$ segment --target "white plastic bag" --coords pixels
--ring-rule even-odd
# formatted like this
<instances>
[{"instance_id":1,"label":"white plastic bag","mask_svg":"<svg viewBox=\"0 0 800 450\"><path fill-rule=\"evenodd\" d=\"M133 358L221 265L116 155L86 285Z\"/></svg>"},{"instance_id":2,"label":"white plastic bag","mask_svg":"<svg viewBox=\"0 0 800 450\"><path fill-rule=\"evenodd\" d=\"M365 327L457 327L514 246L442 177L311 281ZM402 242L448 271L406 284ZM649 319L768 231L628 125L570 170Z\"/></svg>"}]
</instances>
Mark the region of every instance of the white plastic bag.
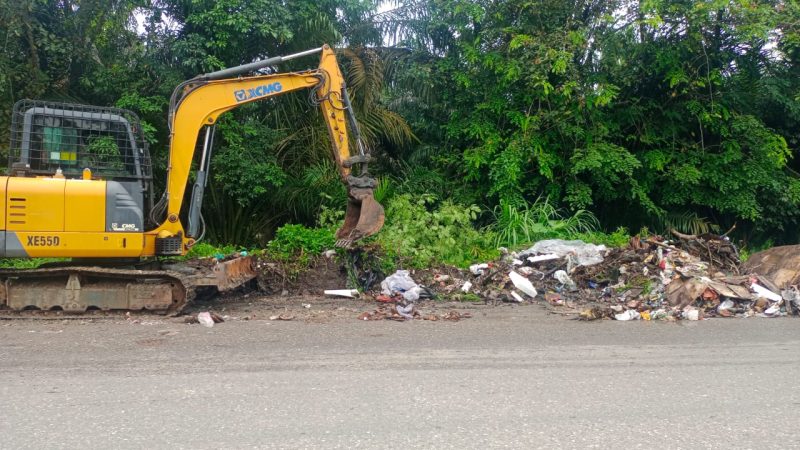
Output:
<instances>
[{"instance_id":1,"label":"white plastic bag","mask_svg":"<svg viewBox=\"0 0 800 450\"><path fill-rule=\"evenodd\" d=\"M614 316L616 320L621 321L639 320L641 318L641 314L637 311L632 309L630 309Z\"/></svg>"},{"instance_id":2,"label":"white plastic bag","mask_svg":"<svg viewBox=\"0 0 800 450\"><path fill-rule=\"evenodd\" d=\"M604 259L604 255L607 249L604 245L597 245L586 243L580 240L575 240L569 241L557 239L541 240L520 254L520 257L525 257L533 255L546 255L555 254L562 258L571 255L578 266L588 266L601 263Z\"/></svg>"},{"instance_id":3,"label":"white plastic bag","mask_svg":"<svg viewBox=\"0 0 800 450\"><path fill-rule=\"evenodd\" d=\"M381 293L387 296L391 296L397 293L403 293L418 286L410 276L409 271L405 270L397 270L394 274L390 275L381 282Z\"/></svg>"}]
</instances>

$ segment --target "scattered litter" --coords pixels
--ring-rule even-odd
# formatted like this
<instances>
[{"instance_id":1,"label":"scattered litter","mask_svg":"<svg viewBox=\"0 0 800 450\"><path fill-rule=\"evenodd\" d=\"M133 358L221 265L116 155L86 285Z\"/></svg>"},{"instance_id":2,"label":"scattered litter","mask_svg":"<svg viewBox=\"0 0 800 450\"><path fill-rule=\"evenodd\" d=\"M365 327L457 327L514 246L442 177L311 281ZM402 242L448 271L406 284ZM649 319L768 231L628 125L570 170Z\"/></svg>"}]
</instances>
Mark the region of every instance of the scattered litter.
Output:
<instances>
[{"instance_id":1,"label":"scattered litter","mask_svg":"<svg viewBox=\"0 0 800 450\"><path fill-rule=\"evenodd\" d=\"M666 237L654 235L632 238L627 248L608 248L583 241L543 240L520 252L506 251L497 259L470 266L468 271L450 267L416 271L398 270L387 277L376 271L376 280L382 279L380 295L365 289L376 300L375 310L359 313L358 320L456 320L464 317L427 310L434 305L421 300L437 296L442 299L467 302L482 301L489 304L539 302L551 312L583 320L637 320L671 322L682 320L695 321L714 318L777 317L797 315L800 310L800 260L787 253L784 259L798 262L787 282L777 283L773 277L781 271L772 266L768 277L756 266L738 265L738 249L723 235L687 235L675 232ZM359 291L349 289L324 290L325 295L350 298L357 296ZM270 320L294 320L294 315L271 316ZM767 264L770 260L764 256L762 263Z\"/></svg>"},{"instance_id":2,"label":"scattered litter","mask_svg":"<svg viewBox=\"0 0 800 450\"><path fill-rule=\"evenodd\" d=\"M780 312L780 303L776 303L768 307L765 311L764 309L763 316L766 317L777 317L781 315Z\"/></svg>"},{"instance_id":3,"label":"scattered litter","mask_svg":"<svg viewBox=\"0 0 800 450\"><path fill-rule=\"evenodd\" d=\"M389 309L384 307L371 311L362 312L356 319L366 321L386 320L403 321L416 319L420 319L428 321L437 321L441 320L452 321L458 321L462 319L471 318L471 314L467 312L450 311L441 315L431 313L423 315L415 309L414 305L403 306L401 305L396 305L395 308Z\"/></svg>"},{"instance_id":4,"label":"scattered litter","mask_svg":"<svg viewBox=\"0 0 800 450\"><path fill-rule=\"evenodd\" d=\"M442 320L457 321L464 319L472 317L470 313L466 312L451 311L441 316Z\"/></svg>"},{"instance_id":5,"label":"scattered litter","mask_svg":"<svg viewBox=\"0 0 800 450\"><path fill-rule=\"evenodd\" d=\"M359 293L357 289L338 289L334 290L324 290L325 295L341 297L354 298L358 297Z\"/></svg>"},{"instance_id":6,"label":"scattered litter","mask_svg":"<svg viewBox=\"0 0 800 450\"><path fill-rule=\"evenodd\" d=\"M210 313L208 312L202 312L197 314L197 321L202 325L208 328L210 328L214 326L215 322Z\"/></svg>"},{"instance_id":7,"label":"scattered litter","mask_svg":"<svg viewBox=\"0 0 800 450\"><path fill-rule=\"evenodd\" d=\"M358 320L362 320L366 321L371 320L382 320L386 318L382 315L377 313L377 311L373 311L375 312L364 312L358 316Z\"/></svg>"},{"instance_id":8,"label":"scattered litter","mask_svg":"<svg viewBox=\"0 0 800 450\"><path fill-rule=\"evenodd\" d=\"M333 258L336 254L336 250L330 249L331 250L327 250L322 254L327 258Z\"/></svg>"},{"instance_id":9,"label":"scattered litter","mask_svg":"<svg viewBox=\"0 0 800 450\"><path fill-rule=\"evenodd\" d=\"M392 296L398 293L401 294L413 288L418 286L410 276L409 271L405 270L397 270L394 274L384 279L381 283L381 293L388 296Z\"/></svg>"},{"instance_id":10,"label":"scattered litter","mask_svg":"<svg viewBox=\"0 0 800 450\"><path fill-rule=\"evenodd\" d=\"M522 266L524 267L520 267L516 268L516 271L521 274L527 277L533 274L536 271L532 268L527 266Z\"/></svg>"},{"instance_id":11,"label":"scattered litter","mask_svg":"<svg viewBox=\"0 0 800 450\"><path fill-rule=\"evenodd\" d=\"M800 310L800 289L792 286L800 285L800 263L799 259L794 284L777 286L767 278L752 270L747 274L741 274L738 262L738 250L726 237L707 234L698 236L672 233L676 239L671 241L659 236L632 239L628 247L608 249L604 246L578 241L551 240L539 241L523 252L506 254L495 261L473 265L469 270L475 277L468 282L462 281L455 286L465 292L475 293L489 302L519 302L519 298L537 298L537 289L545 291L544 302L554 313L578 316L581 320L607 319L664 321L695 320L717 317L774 317L799 314Z\"/></svg>"},{"instance_id":12,"label":"scattered litter","mask_svg":"<svg viewBox=\"0 0 800 450\"><path fill-rule=\"evenodd\" d=\"M657 309L659 310L652 311L650 314L650 320L664 320L670 317L666 310L664 309Z\"/></svg>"},{"instance_id":13,"label":"scattered litter","mask_svg":"<svg viewBox=\"0 0 800 450\"><path fill-rule=\"evenodd\" d=\"M483 275L485 269L489 268L489 264L487 263L483 263L481 264L475 264L470 266L469 268L470 272L474 275Z\"/></svg>"},{"instance_id":14,"label":"scattered litter","mask_svg":"<svg viewBox=\"0 0 800 450\"><path fill-rule=\"evenodd\" d=\"M402 294L403 298L406 302L414 302L418 300L422 291L422 287L416 286L406 291Z\"/></svg>"},{"instance_id":15,"label":"scattered litter","mask_svg":"<svg viewBox=\"0 0 800 450\"><path fill-rule=\"evenodd\" d=\"M411 304L404 306L398 304L397 306L396 304L396 309L398 313L401 316L406 319L409 320L414 318L413 314L414 306L415 305Z\"/></svg>"},{"instance_id":16,"label":"scattered litter","mask_svg":"<svg viewBox=\"0 0 800 450\"><path fill-rule=\"evenodd\" d=\"M598 307L591 307L593 308L588 308L581 311L578 317L580 321L581 320L590 321L604 318L606 315L602 308Z\"/></svg>"},{"instance_id":17,"label":"scattered litter","mask_svg":"<svg viewBox=\"0 0 800 450\"><path fill-rule=\"evenodd\" d=\"M570 291L574 291L578 289L575 283L564 270L559 270L554 273L554 278L560 282L563 287Z\"/></svg>"},{"instance_id":18,"label":"scattered litter","mask_svg":"<svg viewBox=\"0 0 800 450\"><path fill-rule=\"evenodd\" d=\"M632 309L630 309L618 314L614 315L615 320L622 321L638 320L641 318L641 314L637 311Z\"/></svg>"},{"instance_id":19,"label":"scattered litter","mask_svg":"<svg viewBox=\"0 0 800 450\"><path fill-rule=\"evenodd\" d=\"M560 256L556 254L543 254L545 255L532 256L527 258L527 260L531 263L535 263L554 260L556 259L560 259Z\"/></svg>"},{"instance_id":20,"label":"scattered litter","mask_svg":"<svg viewBox=\"0 0 800 450\"><path fill-rule=\"evenodd\" d=\"M557 293L547 292L544 296L546 302L553 306L559 306L564 305L564 301L562 297Z\"/></svg>"},{"instance_id":21,"label":"scattered litter","mask_svg":"<svg viewBox=\"0 0 800 450\"><path fill-rule=\"evenodd\" d=\"M532 298L535 298L537 294L537 291L529 280L515 271L512 271L508 274L511 280L515 287Z\"/></svg>"},{"instance_id":22,"label":"scattered litter","mask_svg":"<svg viewBox=\"0 0 800 450\"><path fill-rule=\"evenodd\" d=\"M751 289L760 297L762 297L772 301L779 302L782 300L782 297L766 288L759 285L755 283L751 283Z\"/></svg>"},{"instance_id":23,"label":"scattered litter","mask_svg":"<svg viewBox=\"0 0 800 450\"><path fill-rule=\"evenodd\" d=\"M290 321L295 319L295 316L290 314L282 314L278 315L274 315L269 318L272 321L276 320L285 321Z\"/></svg>"},{"instance_id":24,"label":"scattered litter","mask_svg":"<svg viewBox=\"0 0 800 450\"><path fill-rule=\"evenodd\" d=\"M702 317L701 313L699 309L694 307L688 307L683 310L683 318L687 320L694 321L700 320Z\"/></svg>"},{"instance_id":25,"label":"scattered litter","mask_svg":"<svg viewBox=\"0 0 800 450\"><path fill-rule=\"evenodd\" d=\"M720 316L725 317L731 317L734 313L735 304L733 300L727 299L722 301L717 308L717 312Z\"/></svg>"}]
</instances>

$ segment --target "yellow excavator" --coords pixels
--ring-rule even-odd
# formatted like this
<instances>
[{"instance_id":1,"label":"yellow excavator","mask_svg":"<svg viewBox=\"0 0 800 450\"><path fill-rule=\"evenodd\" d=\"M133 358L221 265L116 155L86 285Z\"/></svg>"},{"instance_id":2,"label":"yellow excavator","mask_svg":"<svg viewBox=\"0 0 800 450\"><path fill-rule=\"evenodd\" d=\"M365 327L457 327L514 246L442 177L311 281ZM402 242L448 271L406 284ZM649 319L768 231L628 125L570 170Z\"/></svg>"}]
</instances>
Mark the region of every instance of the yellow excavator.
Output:
<instances>
[{"instance_id":1,"label":"yellow excavator","mask_svg":"<svg viewBox=\"0 0 800 450\"><path fill-rule=\"evenodd\" d=\"M30 270L0 270L0 311L40 310L78 313L90 310L148 310L164 313L177 312L190 300L196 287L211 287L222 291L232 289L255 276L251 259L246 257L192 264L162 263L160 256L184 255L205 234L201 210L213 147L215 124L221 114L242 105L300 90L310 90L313 103L319 105L329 132L333 155L349 194L344 224L336 233L337 245L346 247L381 230L384 219L383 207L372 197L376 182L368 173L369 152L362 140L344 80L333 50L327 46L208 73L180 83L171 97L169 112L170 140L165 193L156 201L153 193L152 164L138 118L134 113L121 109L28 100L18 101L13 110L8 175L0 178L0 258L70 257L72 261ZM249 75L295 58L321 53L318 68L297 72ZM188 207L183 205L194 156L200 154Z\"/></svg>"}]
</instances>

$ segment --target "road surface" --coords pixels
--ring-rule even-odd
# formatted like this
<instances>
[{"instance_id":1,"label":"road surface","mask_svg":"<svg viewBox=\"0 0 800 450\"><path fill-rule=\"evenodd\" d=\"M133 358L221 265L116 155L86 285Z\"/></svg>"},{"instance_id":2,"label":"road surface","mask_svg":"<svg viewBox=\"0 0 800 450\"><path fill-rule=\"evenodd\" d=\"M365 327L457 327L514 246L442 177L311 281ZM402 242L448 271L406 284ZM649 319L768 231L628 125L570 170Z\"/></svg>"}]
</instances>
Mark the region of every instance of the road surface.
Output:
<instances>
[{"instance_id":1,"label":"road surface","mask_svg":"<svg viewBox=\"0 0 800 450\"><path fill-rule=\"evenodd\" d=\"M257 320L230 321L208 328L162 320L83 322L0 321L0 448L557 448L797 448L800 440L800 319L719 319L700 322L665 323L604 321L585 323L548 315L537 306L477 309L473 318L457 322L363 322L341 317L326 323Z\"/></svg>"}]
</instances>

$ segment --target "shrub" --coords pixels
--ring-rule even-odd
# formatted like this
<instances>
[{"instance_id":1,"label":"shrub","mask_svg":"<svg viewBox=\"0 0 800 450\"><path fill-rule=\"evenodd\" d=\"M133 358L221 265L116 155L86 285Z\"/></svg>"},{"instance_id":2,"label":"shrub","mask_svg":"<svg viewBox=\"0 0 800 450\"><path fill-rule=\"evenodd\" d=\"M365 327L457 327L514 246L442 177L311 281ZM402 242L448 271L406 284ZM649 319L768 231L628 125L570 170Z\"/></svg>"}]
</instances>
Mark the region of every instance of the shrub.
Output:
<instances>
[{"instance_id":1,"label":"shrub","mask_svg":"<svg viewBox=\"0 0 800 450\"><path fill-rule=\"evenodd\" d=\"M485 260L497 257L497 251L493 248L494 236L491 230L478 230L472 225L480 210L476 205L464 206L446 201L435 207L431 196L412 197L406 194L393 196L386 205L386 225L376 237L377 242L382 246L389 256L395 257L412 267L423 267L438 263L444 263L464 267L477 260Z\"/></svg>"},{"instance_id":2,"label":"shrub","mask_svg":"<svg viewBox=\"0 0 800 450\"><path fill-rule=\"evenodd\" d=\"M306 257L312 255L319 255L323 250L333 248L335 241L334 232L328 228L310 228L297 224L287 224L277 229L274 239L268 245L268 249L274 256L285 259L294 256Z\"/></svg>"}]
</instances>

